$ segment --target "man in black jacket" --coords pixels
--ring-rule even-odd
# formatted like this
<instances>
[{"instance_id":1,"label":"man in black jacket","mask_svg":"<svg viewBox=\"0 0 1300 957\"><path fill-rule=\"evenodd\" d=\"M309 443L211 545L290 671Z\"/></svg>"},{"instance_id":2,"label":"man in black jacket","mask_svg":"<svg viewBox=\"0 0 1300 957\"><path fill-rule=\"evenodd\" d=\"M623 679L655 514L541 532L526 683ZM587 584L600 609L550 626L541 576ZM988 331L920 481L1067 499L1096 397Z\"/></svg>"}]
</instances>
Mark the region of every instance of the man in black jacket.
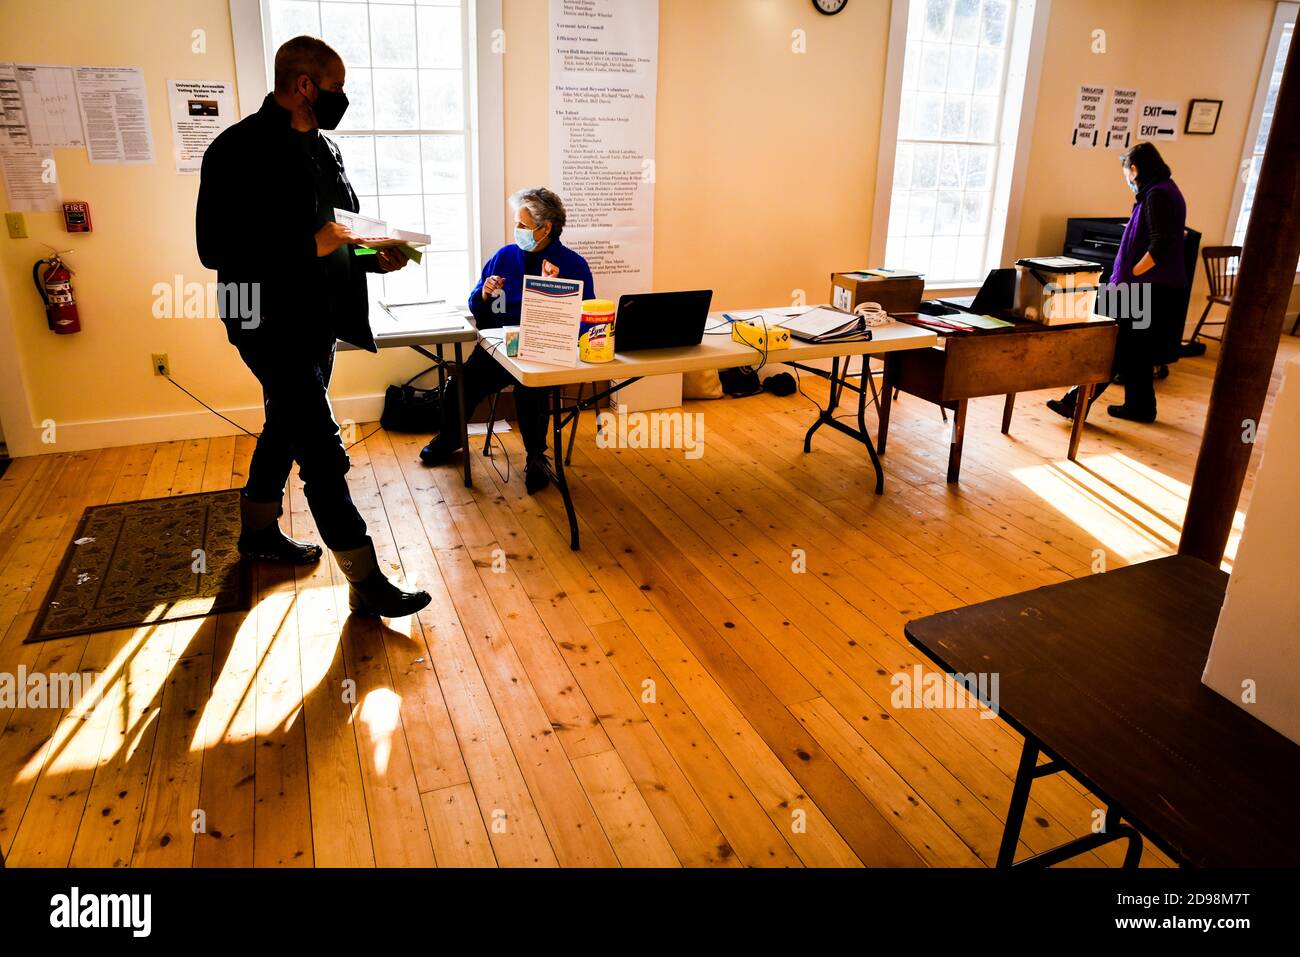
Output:
<instances>
[{"instance_id":1,"label":"man in black jacket","mask_svg":"<svg viewBox=\"0 0 1300 957\"><path fill-rule=\"evenodd\" d=\"M217 270L227 335L263 388L265 416L241 499L242 525L239 549L248 558L302 564L320 560L321 547L288 539L278 525L287 479L296 460L316 525L350 583L350 607L356 612L395 617L413 613L431 601L427 592L400 589L382 574L364 521L351 499L345 477L350 465L327 394L338 339L375 353L376 349L368 318L367 271L386 272L405 266L407 259L398 249L357 257L351 245L359 239L333 219L333 209L360 210L336 145L318 131L336 128L348 104L342 89L346 70L339 55L320 39L303 36L285 42L275 57L275 87L258 110L217 136L204 155L196 221L199 256L204 265Z\"/></svg>"}]
</instances>

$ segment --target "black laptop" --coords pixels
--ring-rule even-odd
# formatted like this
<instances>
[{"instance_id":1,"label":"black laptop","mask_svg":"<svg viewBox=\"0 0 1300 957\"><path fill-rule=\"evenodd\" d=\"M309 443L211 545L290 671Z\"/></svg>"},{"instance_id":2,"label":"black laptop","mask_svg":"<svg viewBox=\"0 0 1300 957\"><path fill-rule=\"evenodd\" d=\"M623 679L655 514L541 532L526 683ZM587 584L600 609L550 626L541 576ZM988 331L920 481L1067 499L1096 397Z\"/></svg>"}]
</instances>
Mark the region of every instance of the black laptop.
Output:
<instances>
[{"instance_id":1,"label":"black laptop","mask_svg":"<svg viewBox=\"0 0 1300 957\"><path fill-rule=\"evenodd\" d=\"M619 300L615 325L615 348L618 353L696 345L702 341L711 302L712 290L649 293L622 295Z\"/></svg>"},{"instance_id":2,"label":"black laptop","mask_svg":"<svg viewBox=\"0 0 1300 957\"><path fill-rule=\"evenodd\" d=\"M1014 304L1016 273L1015 268L998 268L990 271L975 297L948 297L922 303L932 308L919 310L931 315L949 314L963 311L979 315L996 315L1011 308Z\"/></svg>"}]
</instances>

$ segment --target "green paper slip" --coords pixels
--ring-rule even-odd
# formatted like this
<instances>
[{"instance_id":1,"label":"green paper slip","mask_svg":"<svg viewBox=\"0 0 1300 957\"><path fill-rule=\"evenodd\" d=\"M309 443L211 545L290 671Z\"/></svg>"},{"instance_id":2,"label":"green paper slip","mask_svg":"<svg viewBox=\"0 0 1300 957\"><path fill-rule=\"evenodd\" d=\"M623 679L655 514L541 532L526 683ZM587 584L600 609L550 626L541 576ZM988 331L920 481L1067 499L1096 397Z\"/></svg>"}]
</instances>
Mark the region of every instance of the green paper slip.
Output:
<instances>
[{"instance_id":1,"label":"green paper slip","mask_svg":"<svg viewBox=\"0 0 1300 957\"><path fill-rule=\"evenodd\" d=\"M419 250L408 244L400 244L402 245L386 247L400 249L407 255L410 260L418 264L421 262L422 254ZM375 255L378 250L356 245L353 250L355 255Z\"/></svg>"},{"instance_id":2,"label":"green paper slip","mask_svg":"<svg viewBox=\"0 0 1300 957\"><path fill-rule=\"evenodd\" d=\"M987 315L964 314L960 317L962 322L976 328L985 329L994 329L1012 326L1013 323Z\"/></svg>"}]
</instances>

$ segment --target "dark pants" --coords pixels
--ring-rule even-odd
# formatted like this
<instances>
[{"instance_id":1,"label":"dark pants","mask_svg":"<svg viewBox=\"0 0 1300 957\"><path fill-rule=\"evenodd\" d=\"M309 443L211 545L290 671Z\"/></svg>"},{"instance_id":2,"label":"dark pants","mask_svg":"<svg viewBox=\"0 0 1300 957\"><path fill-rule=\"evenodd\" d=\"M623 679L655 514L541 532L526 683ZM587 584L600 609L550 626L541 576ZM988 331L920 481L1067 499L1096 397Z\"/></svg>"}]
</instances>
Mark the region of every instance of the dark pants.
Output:
<instances>
[{"instance_id":1,"label":"dark pants","mask_svg":"<svg viewBox=\"0 0 1300 957\"><path fill-rule=\"evenodd\" d=\"M336 342L331 338L312 342L285 342L268 338L239 345L241 357L263 387L265 422L253 453L244 494L251 502L281 503L293 463L297 461L309 508L326 547L338 552L362 547L368 539L366 524L351 499L346 479L350 464L328 396Z\"/></svg>"},{"instance_id":2,"label":"dark pants","mask_svg":"<svg viewBox=\"0 0 1300 957\"><path fill-rule=\"evenodd\" d=\"M547 450L546 432L550 390L546 388L532 388L521 386L505 368L483 349L476 349L465 362L463 386L466 416L472 415L477 406L487 397L513 385L517 417L522 440L528 457L541 457ZM449 381L442 397L442 423L436 443L449 451L459 447L461 414L457 401L454 381Z\"/></svg>"},{"instance_id":3,"label":"dark pants","mask_svg":"<svg viewBox=\"0 0 1300 957\"><path fill-rule=\"evenodd\" d=\"M1152 283L1150 290L1149 322L1143 321L1144 328L1137 328L1137 322L1131 317L1117 317L1118 333L1112 376L1121 376L1125 392L1123 405L1137 412L1154 413L1156 408L1153 372L1162 338L1166 338L1169 326L1174 324L1181 331L1185 315L1184 289ZM1110 382L1103 382L1094 387L1093 402L1105 391ZM1075 390L1067 394L1072 405Z\"/></svg>"}]
</instances>

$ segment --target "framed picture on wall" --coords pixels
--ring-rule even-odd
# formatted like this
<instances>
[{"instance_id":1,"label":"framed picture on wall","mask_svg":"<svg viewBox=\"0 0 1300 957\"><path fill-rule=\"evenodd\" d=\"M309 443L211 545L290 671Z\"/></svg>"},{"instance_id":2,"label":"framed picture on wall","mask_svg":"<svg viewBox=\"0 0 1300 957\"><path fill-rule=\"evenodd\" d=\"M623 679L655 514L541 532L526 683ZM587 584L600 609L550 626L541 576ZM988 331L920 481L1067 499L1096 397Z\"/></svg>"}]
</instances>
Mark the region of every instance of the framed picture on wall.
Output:
<instances>
[{"instance_id":1,"label":"framed picture on wall","mask_svg":"<svg viewBox=\"0 0 1300 957\"><path fill-rule=\"evenodd\" d=\"M1215 133L1223 101L1212 99L1194 99L1190 101L1185 128L1185 134L1196 134L1211 135Z\"/></svg>"}]
</instances>

